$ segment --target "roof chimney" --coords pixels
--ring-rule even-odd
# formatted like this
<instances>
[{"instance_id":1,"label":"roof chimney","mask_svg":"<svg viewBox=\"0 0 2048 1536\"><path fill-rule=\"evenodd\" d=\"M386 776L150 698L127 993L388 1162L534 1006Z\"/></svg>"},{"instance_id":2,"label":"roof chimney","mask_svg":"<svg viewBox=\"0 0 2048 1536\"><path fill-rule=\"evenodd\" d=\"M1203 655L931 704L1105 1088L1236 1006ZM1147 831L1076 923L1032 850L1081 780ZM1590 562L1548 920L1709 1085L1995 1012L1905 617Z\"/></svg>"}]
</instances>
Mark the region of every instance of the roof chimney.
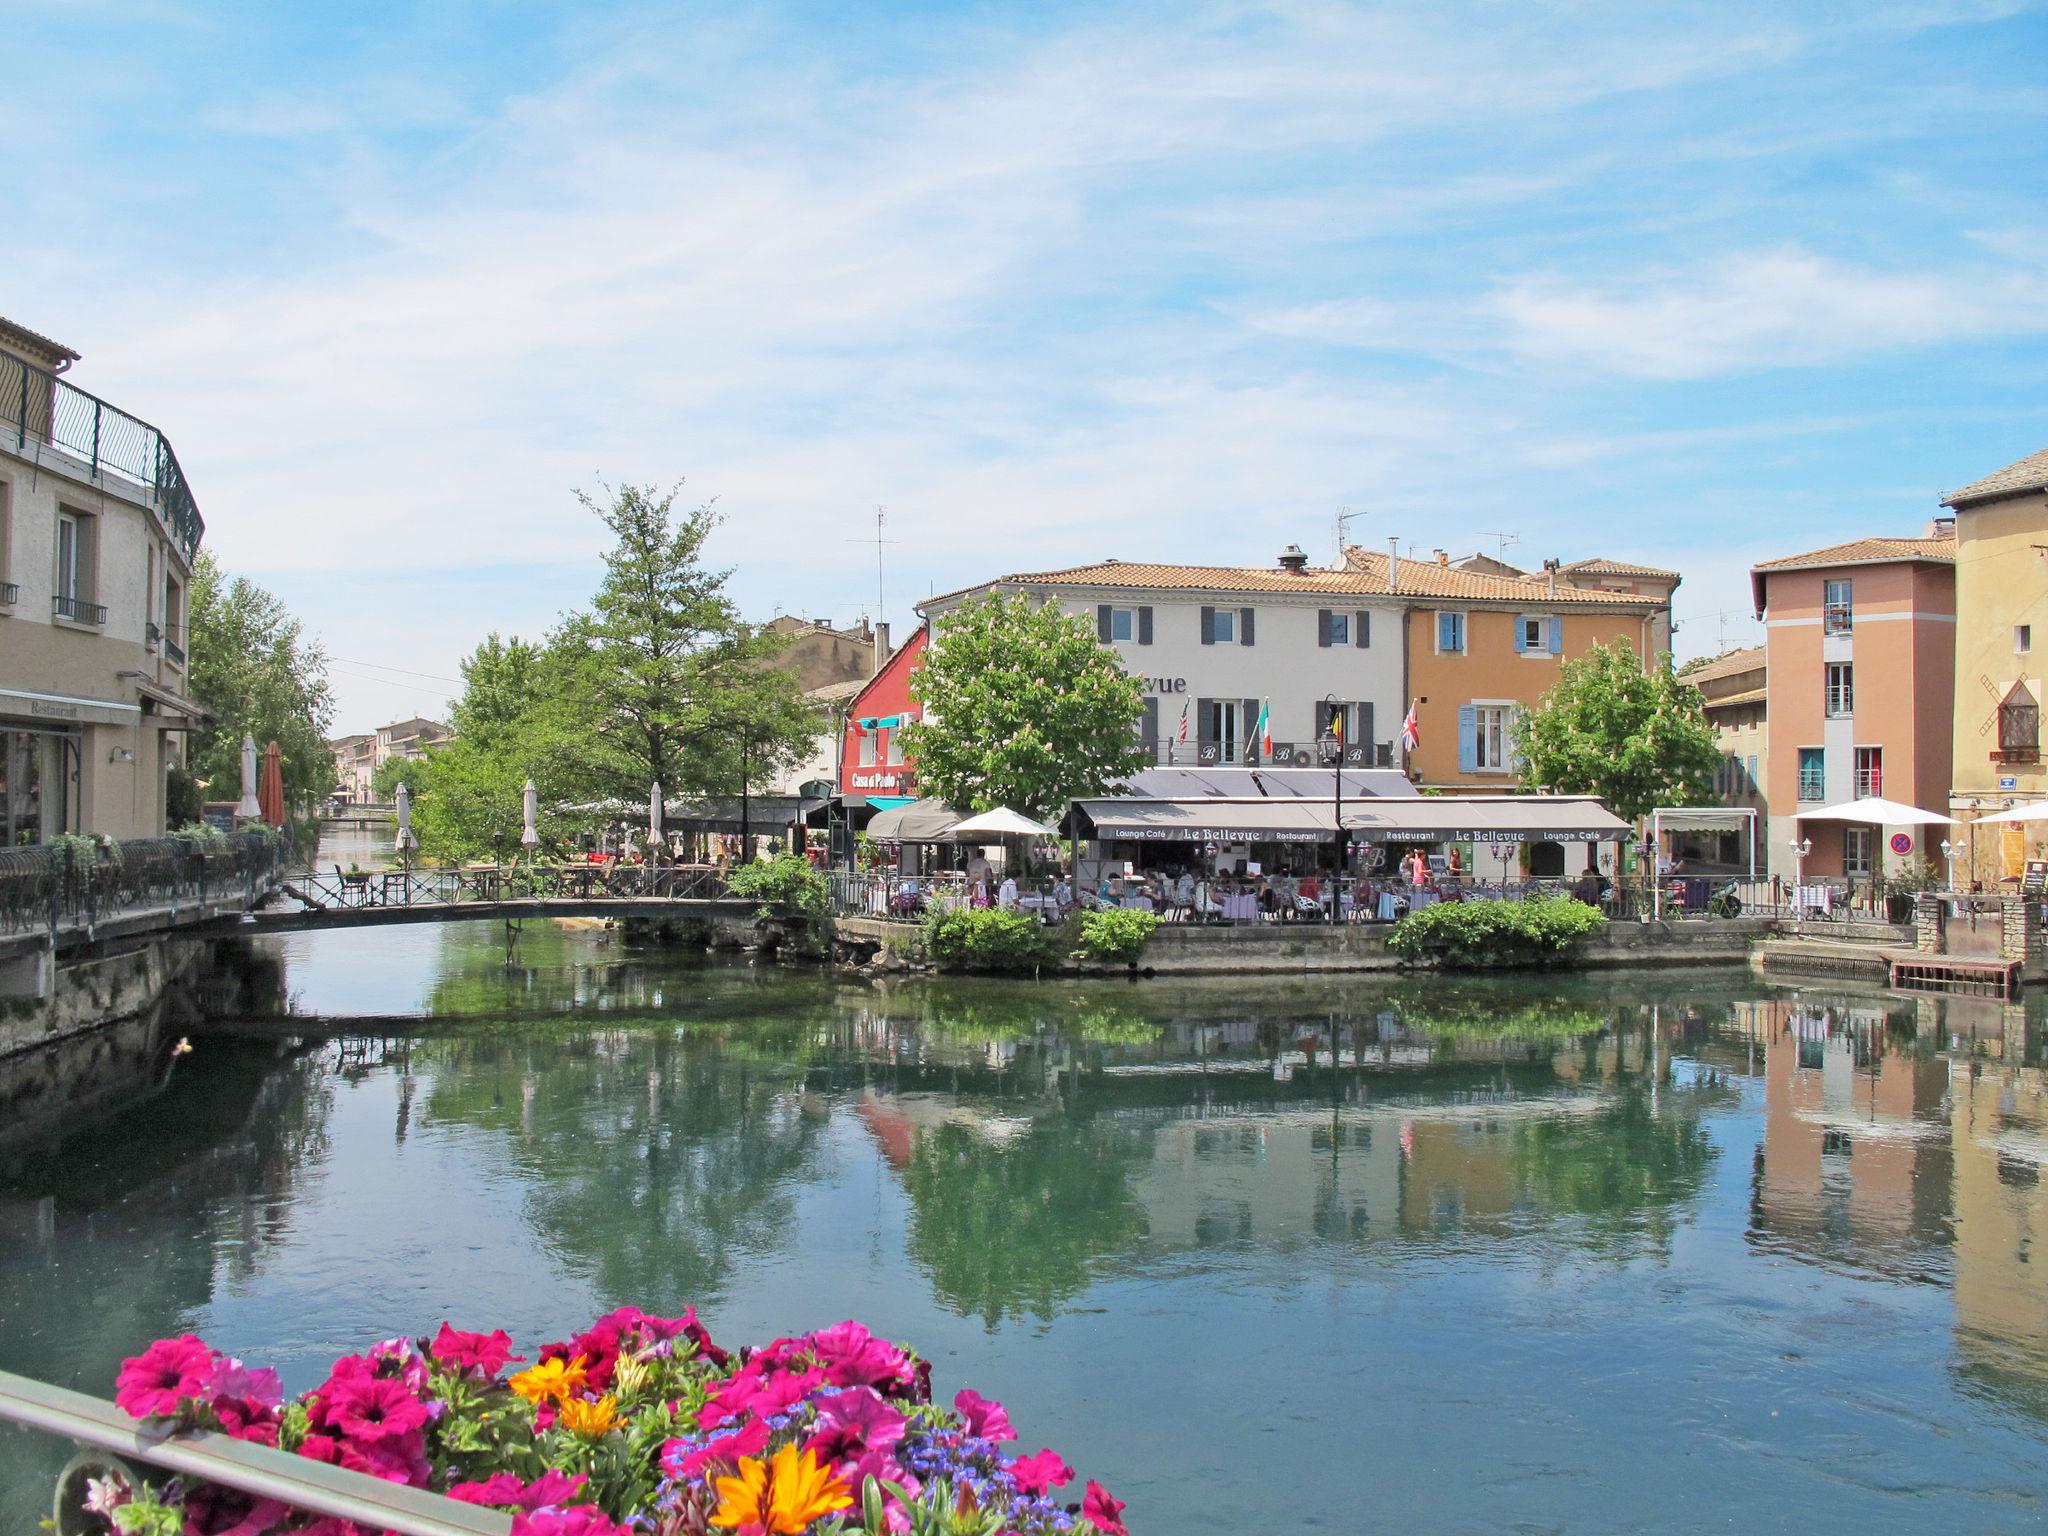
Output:
<instances>
[{"instance_id":1,"label":"roof chimney","mask_svg":"<svg viewBox=\"0 0 2048 1536\"><path fill-rule=\"evenodd\" d=\"M1554 597L1557 590L1557 579L1561 562L1556 557L1543 561L1543 568L1546 574L1549 594Z\"/></svg>"},{"instance_id":2,"label":"roof chimney","mask_svg":"<svg viewBox=\"0 0 2048 1536\"><path fill-rule=\"evenodd\" d=\"M1449 557L1447 551L1441 548L1437 548L1432 551L1439 567L1447 567L1449 563Z\"/></svg>"},{"instance_id":3,"label":"roof chimney","mask_svg":"<svg viewBox=\"0 0 2048 1536\"><path fill-rule=\"evenodd\" d=\"M879 674L890 653L890 626L884 622L878 622L873 626L874 634L874 661L871 675Z\"/></svg>"},{"instance_id":4,"label":"roof chimney","mask_svg":"<svg viewBox=\"0 0 2048 1536\"><path fill-rule=\"evenodd\" d=\"M1399 570L1398 537L1390 537L1388 541L1389 547L1388 570L1388 583L1390 592L1399 592Z\"/></svg>"},{"instance_id":5,"label":"roof chimney","mask_svg":"<svg viewBox=\"0 0 2048 1536\"><path fill-rule=\"evenodd\" d=\"M1288 544L1279 557L1278 564L1284 570L1296 573L1305 572L1309 559L1297 544Z\"/></svg>"},{"instance_id":6,"label":"roof chimney","mask_svg":"<svg viewBox=\"0 0 2048 1536\"><path fill-rule=\"evenodd\" d=\"M1955 518L1953 514L1935 516L1929 526L1927 537L1934 538L1953 538L1955 533Z\"/></svg>"}]
</instances>

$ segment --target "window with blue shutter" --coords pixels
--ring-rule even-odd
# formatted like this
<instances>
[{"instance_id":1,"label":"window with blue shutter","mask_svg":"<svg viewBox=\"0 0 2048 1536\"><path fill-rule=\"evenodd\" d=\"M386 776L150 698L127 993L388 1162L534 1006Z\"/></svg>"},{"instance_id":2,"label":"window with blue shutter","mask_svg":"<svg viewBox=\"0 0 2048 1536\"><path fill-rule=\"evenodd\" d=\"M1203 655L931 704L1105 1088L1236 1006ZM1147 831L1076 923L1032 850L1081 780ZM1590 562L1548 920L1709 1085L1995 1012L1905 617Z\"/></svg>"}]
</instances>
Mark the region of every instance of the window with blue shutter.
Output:
<instances>
[{"instance_id":1,"label":"window with blue shutter","mask_svg":"<svg viewBox=\"0 0 2048 1536\"><path fill-rule=\"evenodd\" d=\"M1548 648L1551 654L1556 655L1562 654L1562 619L1557 617L1552 617L1548 622Z\"/></svg>"},{"instance_id":2,"label":"window with blue shutter","mask_svg":"<svg viewBox=\"0 0 2048 1536\"><path fill-rule=\"evenodd\" d=\"M1478 712L1475 705L1463 705L1458 712L1459 750L1459 767L1461 772L1476 772L1478 764Z\"/></svg>"},{"instance_id":3,"label":"window with blue shutter","mask_svg":"<svg viewBox=\"0 0 2048 1536\"><path fill-rule=\"evenodd\" d=\"M1457 653L1464 651L1464 613L1452 611L1439 611L1437 615L1437 648L1440 652Z\"/></svg>"}]
</instances>

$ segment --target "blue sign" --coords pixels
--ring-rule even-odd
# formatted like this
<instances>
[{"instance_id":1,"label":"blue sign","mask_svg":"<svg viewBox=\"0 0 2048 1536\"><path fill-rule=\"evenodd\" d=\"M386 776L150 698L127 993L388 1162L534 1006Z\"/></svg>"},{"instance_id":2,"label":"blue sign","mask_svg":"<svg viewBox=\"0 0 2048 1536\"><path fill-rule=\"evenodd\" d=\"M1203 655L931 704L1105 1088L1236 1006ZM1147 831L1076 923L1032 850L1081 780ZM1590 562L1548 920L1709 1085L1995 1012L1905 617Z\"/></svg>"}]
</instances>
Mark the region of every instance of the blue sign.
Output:
<instances>
[{"instance_id":1,"label":"blue sign","mask_svg":"<svg viewBox=\"0 0 2048 1536\"><path fill-rule=\"evenodd\" d=\"M2001 790L2016 790L2018 786L2016 776L2001 776L1997 787Z\"/></svg>"}]
</instances>

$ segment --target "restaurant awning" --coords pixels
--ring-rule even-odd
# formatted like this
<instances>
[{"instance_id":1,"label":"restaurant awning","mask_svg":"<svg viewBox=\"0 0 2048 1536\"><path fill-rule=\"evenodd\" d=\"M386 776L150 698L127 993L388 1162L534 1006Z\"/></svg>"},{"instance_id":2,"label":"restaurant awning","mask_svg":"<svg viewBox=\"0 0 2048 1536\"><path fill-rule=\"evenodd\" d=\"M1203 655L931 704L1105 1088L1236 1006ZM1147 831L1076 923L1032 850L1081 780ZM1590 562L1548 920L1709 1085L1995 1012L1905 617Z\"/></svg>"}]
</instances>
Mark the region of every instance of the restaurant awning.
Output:
<instances>
[{"instance_id":1,"label":"restaurant awning","mask_svg":"<svg viewBox=\"0 0 2048 1536\"><path fill-rule=\"evenodd\" d=\"M735 798L667 800L663 813L665 831L740 833L743 829L742 801ZM801 819L810 803L796 796L774 795L750 796L744 807L745 830L765 835Z\"/></svg>"},{"instance_id":2,"label":"restaurant awning","mask_svg":"<svg viewBox=\"0 0 2048 1536\"><path fill-rule=\"evenodd\" d=\"M869 822L865 831L872 842L934 842L942 840L964 817L941 801L924 799L877 812Z\"/></svg>"},{"instance_id":3,"label":"restaurant awning","mask_svg":"<svg viewBox=\"0 0 2048 1536\"><path fill-rule=\"evenodd\" d=\"M1204 798L1192 800L1103 799L1076 801L1074 808L1084 820L1082 835L1106 840L1252 843L1280 841L1328 841L1336 831L1333 802L1296 799L1225 800Z\"/></svg>"},{"instance_id":4,"label":"restaurant awning","mask_svg":"<svg viewBox=\"0 0 2048 1536\"><path fill-rule=\"evenodd\" d=\"M1371 801L1344 808L1343 829L1348 836L1367 842L1427 841L1488 843L1621 841L1632 835L1632 827L1592 798L1533 795L1486 797L1423 797L1410 801Z\"/></svg>"}]
</instances>

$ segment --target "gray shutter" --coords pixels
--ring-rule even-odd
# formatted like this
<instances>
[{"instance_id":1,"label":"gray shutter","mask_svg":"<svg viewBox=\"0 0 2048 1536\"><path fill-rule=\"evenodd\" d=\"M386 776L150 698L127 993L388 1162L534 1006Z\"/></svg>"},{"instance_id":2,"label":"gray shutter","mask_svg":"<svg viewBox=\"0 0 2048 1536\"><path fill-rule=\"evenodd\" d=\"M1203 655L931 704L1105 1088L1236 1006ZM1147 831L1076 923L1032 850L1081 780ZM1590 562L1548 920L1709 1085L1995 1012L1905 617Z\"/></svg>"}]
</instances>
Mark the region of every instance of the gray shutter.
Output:
<instances>
[{"instance_id":1,"label":"gray shutter","mask_svg":"<svg viewBox=\"0 0 2048 1536\"><path fill-rule=\"evenodd\" d=\"M1252 646L1254 642L1254 610L1250 607L1245 607L1240 610L1241 627L1240 634L1240 643L1244 646Z\"/></svg>"},{"instance_id":2,"label":"gray shutter","mask_svg":"<svg viewBox=\"0 0 2048 1536\"><path fill-rule=\"evenodd\" d=\"M1205 606L1200 609L1200 644L1212 646L1215 642L1215 628L1214 624L1215 610L1212 606Z\"/></svg>"},{"instance_id":3,"label":"gray shutter","mask_svg":"<svg viewBox=\"0 0 2048 1536\"><path fill-rule=\"evenodd\" d=\"M1195 702L1196 720L1196 736L1198 744L1214 741L1214 713L1212 707L1214 700L1198 697Z\"/></svg>"},{"instance_id":4,"label":"gray shutter","mask_svg":"<svg viewBox=\"0 0 2048 1536\"><path fill-rule=\"evenodd\" d=\"M1142 739L1156 760L1159 738L1160 710L1160 699L1156 696L1147 696L1144 701L1144 711L1142 725Z\"/></svg>"},{"instance_id":5,"label":"gray shutter","mask_svg":"<svg viewBox=\"0 0 2048 1536\"><path fill-rule=\"evenodd\" d=\"M1355 705L1357 720L1357 734L1355 739L1365 747L1363 761L1369 766L1375 761L1373 748L1374 738L1374 705L1368 701Z\"/></svg>"},{"instance_id":6,"label":"gray shutter","mask_svg":"<svg viewBox=\"0 0 2048 1536\"><path fill-rule=\"evenodd\" d=\"M1332 610L1318 610L1318 632L1317 637L1319 647L1328 648L1332 643Z\"/></svg>"},{"instance_id":7,"label":"gray shutter","mask_svg":"<svg viewBox=\"0 0 2048 1536\"><path fill-rule=\"evenodd\" d=\"M1148 646L1153 643L1153 608L1148 605L1138 608L1138 644Z\"/></svg>"},{"instance_id":8,"label":"gray shutter","mask_svg":"<svg viewBox=\"0 0 2048 1536\"><path fill-rule=\"evenodd\" d=\"M1097 610L1097 620L1098 640L1104 643L1110 643L1112 638L1112 607L1108 604L1099 604Z\"/></svg>"},{"instance_id":9,"label":"gray shutter","mask_svg":"<svg viewBox=\"0 0 2048 1536\"><path fill-rule=\"evenodd\" d=\"M1369 610L1360 610L1355 615L1355 626L1354 643L1357 648L1368 648L1370 644L1370 625L1371 615Z\"/></svg>"}]
</instances>

